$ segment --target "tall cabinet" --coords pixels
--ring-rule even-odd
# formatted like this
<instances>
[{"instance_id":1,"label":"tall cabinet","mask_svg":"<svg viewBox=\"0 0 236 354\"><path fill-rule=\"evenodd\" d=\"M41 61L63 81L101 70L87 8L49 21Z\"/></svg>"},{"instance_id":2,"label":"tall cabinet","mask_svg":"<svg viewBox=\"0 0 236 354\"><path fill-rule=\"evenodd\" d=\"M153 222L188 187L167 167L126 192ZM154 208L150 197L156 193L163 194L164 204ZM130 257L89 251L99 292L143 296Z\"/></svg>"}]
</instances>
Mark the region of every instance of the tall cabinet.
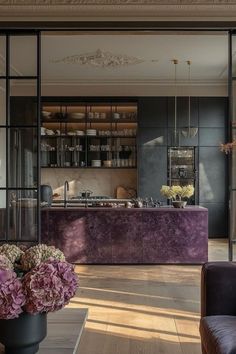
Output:
<instances>
[{"instance_id":1,"label":"tall cabinet","mask_svg":"<svg viewBox=\"0 0 236 354\"><path fill-rule=\"evenodd\" d=\"M138 163L139 193L141 197L153 197L166 201L160 194L160 186L176 183L190 183L195 185L195 195L190 202L201 205L209 209L209 237L228 237L228 222L227 215L228 211L227 194L227 159L218 146L226 141L227 125L227 97L191 97L191 119L193 126L197 128L197 134L192 138L184 137L181 131L186 130L188 118L188 97L177 97L177 126L180 138L177 147L173 141L174 119L174 97L141 97L139 101Z\"/></svg>"}]
</instances>

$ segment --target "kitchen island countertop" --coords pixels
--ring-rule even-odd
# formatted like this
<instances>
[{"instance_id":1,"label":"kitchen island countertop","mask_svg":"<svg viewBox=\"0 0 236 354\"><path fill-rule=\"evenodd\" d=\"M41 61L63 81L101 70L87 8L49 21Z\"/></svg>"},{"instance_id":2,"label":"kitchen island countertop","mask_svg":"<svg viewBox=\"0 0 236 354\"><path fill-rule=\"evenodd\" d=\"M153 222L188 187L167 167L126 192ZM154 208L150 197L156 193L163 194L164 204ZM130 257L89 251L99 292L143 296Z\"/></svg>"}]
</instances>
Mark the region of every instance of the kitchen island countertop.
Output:
<instances>
[{"instance_id":1,"label":"kitchen island countertop","mask_svg":"<svg viewBox=\"0 0 236 354\"><path fill-rule=\"evenodd\" d=\"M86 208L70 207L63 207L43 208L41 213L42 223L42 242L58 247L64 252L68 261L84 264L190 264L199 264L207 261L208 251L208 209L198 206L187 206L184 210L168 206L155 208L126 208L90 207Z\"/></svg>"}]
</instances>

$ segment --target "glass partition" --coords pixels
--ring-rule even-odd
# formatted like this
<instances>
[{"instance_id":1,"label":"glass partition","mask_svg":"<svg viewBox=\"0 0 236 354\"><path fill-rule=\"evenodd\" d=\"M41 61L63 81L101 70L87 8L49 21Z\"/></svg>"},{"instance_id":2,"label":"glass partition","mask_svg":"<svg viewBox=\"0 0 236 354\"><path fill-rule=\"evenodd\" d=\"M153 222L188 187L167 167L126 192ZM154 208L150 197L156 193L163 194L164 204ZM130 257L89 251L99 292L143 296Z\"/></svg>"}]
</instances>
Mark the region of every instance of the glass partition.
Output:
<instances>
[{"instance_id":1,"label":"glass partition","mask_svg":"<svg viewBox=\"0 0 236 354\"><path fill-rule=\"evenodd\" d=\"M6 36L0 34L0 76L5 76L6 72Z\"/></svg>"},{"instance_id":2,"label":"glass partition","mask_svg":"<svg viewBox=\"0 0 236 354\"><path fill-rule=\"evenodd\" d=\"M229 93L229 117L228 142L236 141L236 35L230 33L229 44ZM229 207L230 205L229 214L229 260L232 261L233 259L233 247L236 242L236 186L236 149L232 147L232 151L228 154L229 160L229 201L230 199Z\"/></svg>"},{"instance_id":3,"label":"glass partition","mask_svg":"<svg viewBox=\"0 0 236 354\"><path fill-rule=\"evenodd\" d=\"M9 40L10 50L10 76L19 76L23 77L30 76L37 76L37 36L33 35L22 36L20 35L16 35L14 36L10 36Z\"/></svg>"},{"instance_id":4,"label":"glass partition","mask_svg":"<svg viewBox=\"0 0 236 354\"><path fill-rule=\"evenodd\" d=\"M38 146L40 137L39 133L40 109L40 59L39 55L40 39L39 33L36 34L28 33L21 35L11 33L0 34L0 241L15 242L38 242L40 238L40 214L39 187L40 183L39 156Z\"/></svg>"}]
</instances>

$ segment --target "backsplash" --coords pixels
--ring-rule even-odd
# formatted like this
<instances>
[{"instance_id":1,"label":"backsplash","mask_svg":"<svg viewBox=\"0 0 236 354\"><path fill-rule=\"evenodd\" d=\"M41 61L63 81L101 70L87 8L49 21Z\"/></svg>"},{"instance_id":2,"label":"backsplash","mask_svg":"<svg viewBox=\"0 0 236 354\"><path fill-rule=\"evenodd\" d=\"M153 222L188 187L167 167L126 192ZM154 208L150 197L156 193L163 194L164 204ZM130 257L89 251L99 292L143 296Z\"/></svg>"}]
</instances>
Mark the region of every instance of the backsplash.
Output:
<instances>
[{"instance_id":1,"label":"backsplash","mask_svg":"<svg viewBox=\"0 0 236 354\"><path fill-rule=\"evenodd\" d=\"M132 169L128 170L123 169L119 170L119 169L114 170L110 169L106 170L106 169L97 170L87 169L41 169L41 184L49 184L53 188L53 192L59 194L63 196L64 183L66 179L69 183L70 188L69 193L69 197L78 196L83 190L88 189L92 191L94 195L99 195L112 197L116 197L116 189L118 186L122 186L126 188L137 189L137 171Z\"/></svg>"}]
</instances>

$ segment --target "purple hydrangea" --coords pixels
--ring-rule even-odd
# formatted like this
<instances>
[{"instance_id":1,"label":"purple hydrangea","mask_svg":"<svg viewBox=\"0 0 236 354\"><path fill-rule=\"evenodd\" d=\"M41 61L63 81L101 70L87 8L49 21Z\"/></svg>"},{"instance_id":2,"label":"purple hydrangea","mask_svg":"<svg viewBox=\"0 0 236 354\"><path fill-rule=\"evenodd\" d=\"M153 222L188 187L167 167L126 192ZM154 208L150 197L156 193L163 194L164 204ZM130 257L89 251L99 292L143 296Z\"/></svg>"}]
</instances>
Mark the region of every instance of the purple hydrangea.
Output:
<instances>
[{"instance_id":1,"label":"purple hydrangea","mask_svg":"<svg viewBox=\"0 0 236 354\"><path fill-rule=\"evenodd\" d=\"M25 303L25 297L22 286L22 282L17 277L16 273L12 270L0 267L0 319L10 319L17 318L22 311L22 307Z\"/></svg>"},{"instance_id":2,"label":"purple hydrangea","mask_svg":"<svg viewBox=\"0 0 236 354\"><path fill-rule=\"evenodd\" d=\"M64 261L60 261L55 259L50 259L34 268L23 277L23 286L26 297L26 302L24 308L26 311L32 314L56 311L64 307L75 294L78 286L78 281L77 276L72 265Z\"/></svg>"}]
</instances>

